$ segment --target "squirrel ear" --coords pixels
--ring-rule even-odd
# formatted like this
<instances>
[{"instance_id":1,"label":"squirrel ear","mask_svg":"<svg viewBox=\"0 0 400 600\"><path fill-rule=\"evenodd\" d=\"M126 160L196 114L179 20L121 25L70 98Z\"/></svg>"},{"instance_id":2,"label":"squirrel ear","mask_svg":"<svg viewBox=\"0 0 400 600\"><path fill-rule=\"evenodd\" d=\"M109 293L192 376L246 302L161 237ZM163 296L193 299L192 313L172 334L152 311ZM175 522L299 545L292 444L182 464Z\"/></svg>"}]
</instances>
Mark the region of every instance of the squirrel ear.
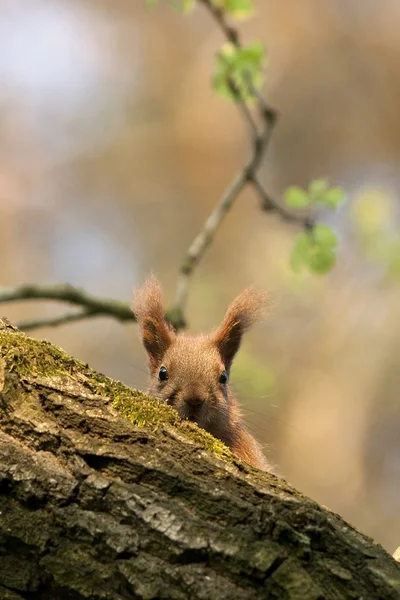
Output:
<instances>
[{"instance_id":1,"label":"squirrel ear","mask_svg":"<svg viewBox=\"0 0 400 600\"><path fill-rule=\"evenodd\" d=\"M249 287L241 293L231 304L228 309L221 325L214 334L212 339L219 352L227 370L230 369L233 359L240 346L243 334L256 322L262 319L265 313L266 299L266 294Z\"/></svg>"},{"instance_id":2,"label":"squirrel ear","mask_svg":"<svg viewBox=\"0 0 400 600\"><path fill-rule=\"evenodd\" d=\"M145 348L148 354L150 363L150 369L152 373L158 368L166 351L171 344L175 335L174 329L165 321L162 300L162 293L160 285L154 276L150 276L142 287L137 290L134 295L134 299L132 308L140 328L140 334Z\"/></svg>"}]
</instances>

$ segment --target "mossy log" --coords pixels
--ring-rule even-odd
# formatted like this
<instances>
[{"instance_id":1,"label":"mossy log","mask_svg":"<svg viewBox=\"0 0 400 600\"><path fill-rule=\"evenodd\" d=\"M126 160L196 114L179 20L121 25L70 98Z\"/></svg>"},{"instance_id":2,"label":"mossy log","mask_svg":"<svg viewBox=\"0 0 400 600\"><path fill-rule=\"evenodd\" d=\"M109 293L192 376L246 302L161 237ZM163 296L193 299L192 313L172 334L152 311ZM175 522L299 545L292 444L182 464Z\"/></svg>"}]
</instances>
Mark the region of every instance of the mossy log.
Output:
<instances>
[{"instance_id":1,"label":"mossy log","mask_svg":"<svg viewBox=\"0 0 400 600\"><path fill-rule=\"evenodd\" d=\"M299 493L278 477L258 471L239 461L219 442L190 423L182 423L173 410L95 372L51 344L31 339L0 319L0 598L12 600L31 599L113 599L234 600L247 599L304 600L330 599L396 600L400 599L400 565L378 545L360 533L335 514Z\"/></svg>"}]
</instances>

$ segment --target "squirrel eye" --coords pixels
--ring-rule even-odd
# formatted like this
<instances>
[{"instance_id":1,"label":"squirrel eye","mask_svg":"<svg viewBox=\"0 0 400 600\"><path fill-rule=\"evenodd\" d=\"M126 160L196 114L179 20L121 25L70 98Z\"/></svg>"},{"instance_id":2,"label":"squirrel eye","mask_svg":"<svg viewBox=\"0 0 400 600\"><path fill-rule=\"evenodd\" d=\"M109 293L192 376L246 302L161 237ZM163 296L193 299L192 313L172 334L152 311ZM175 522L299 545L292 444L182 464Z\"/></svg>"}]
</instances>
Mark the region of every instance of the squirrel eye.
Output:
<instances>
[{"instance_id":1,"label":"squirrel eye","mask_svg":"<svg viewBox=\"0 0 400 600\"><path fill-rule=\"evenodd\" d=\"M227 375L226 371L223 371L220 376L219 379L219 383L224 384L226 384L228 381L228 373Z\"/></svg>"},{"instance_id":2,"label":"squirrel eye","mask_svg":"<svg viewBox=\"0 0 400 600\"><path fill-rule=\"evenodd\" d=\"M162 366L159 371L158 378L160 381L164 381L168 380L168 373L167 369L163 366Z\"/></svg>"}]
</instances>

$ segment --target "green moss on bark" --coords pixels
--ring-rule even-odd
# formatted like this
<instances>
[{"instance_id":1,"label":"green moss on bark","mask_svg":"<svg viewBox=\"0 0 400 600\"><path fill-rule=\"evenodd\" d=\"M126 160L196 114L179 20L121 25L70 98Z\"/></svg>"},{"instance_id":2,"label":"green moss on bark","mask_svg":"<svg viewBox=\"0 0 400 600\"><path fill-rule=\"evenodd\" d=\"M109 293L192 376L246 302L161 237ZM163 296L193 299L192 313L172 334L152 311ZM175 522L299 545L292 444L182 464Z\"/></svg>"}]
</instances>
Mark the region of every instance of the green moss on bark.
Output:
<instances>
[{"instance_id":1,"label":"green moss on bark","mask_svg":"<svg viewBox=\"0 0 400 600\"><path fill-rule=\"evenodd\" d=\"M56 383L75 383L86 388L92 394L109 398L113 407L137 427L155 430L162 426L169 426L176 429L183 437L192 442L197 443L222 458L229 461L234 460L234 456L224 444L194 424L181 420L174 409L147 395L137 390L132 389L120 382L112 380L105 376L92 370L82 362L73 358L63 350L45 341L39 341L31 338L19 331L11 328L0 329L0 356L5 363L7 372L16 372L21 378L32 379L44 379L48 382L52 380Z\"/></svg>"}]
</instances>

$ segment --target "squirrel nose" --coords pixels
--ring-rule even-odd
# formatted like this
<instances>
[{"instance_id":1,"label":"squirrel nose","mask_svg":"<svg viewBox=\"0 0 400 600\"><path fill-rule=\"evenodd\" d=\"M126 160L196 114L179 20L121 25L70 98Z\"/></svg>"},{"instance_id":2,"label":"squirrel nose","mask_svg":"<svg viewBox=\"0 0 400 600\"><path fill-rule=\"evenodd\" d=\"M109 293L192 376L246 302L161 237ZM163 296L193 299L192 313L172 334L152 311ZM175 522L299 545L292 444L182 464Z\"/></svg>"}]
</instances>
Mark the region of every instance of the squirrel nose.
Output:
<instances>
[{"instance_id":1,"label":"squirrel nose","mask_svg":"<svg viewBox=\"0 0 400 600\"><path fill-rule=\"evenodd\" d=\"M199 406L204 403L204 399L201 398L197 396L192 396L185 399L185 402L191 406Z\"/></svg>"}]
</instances>

